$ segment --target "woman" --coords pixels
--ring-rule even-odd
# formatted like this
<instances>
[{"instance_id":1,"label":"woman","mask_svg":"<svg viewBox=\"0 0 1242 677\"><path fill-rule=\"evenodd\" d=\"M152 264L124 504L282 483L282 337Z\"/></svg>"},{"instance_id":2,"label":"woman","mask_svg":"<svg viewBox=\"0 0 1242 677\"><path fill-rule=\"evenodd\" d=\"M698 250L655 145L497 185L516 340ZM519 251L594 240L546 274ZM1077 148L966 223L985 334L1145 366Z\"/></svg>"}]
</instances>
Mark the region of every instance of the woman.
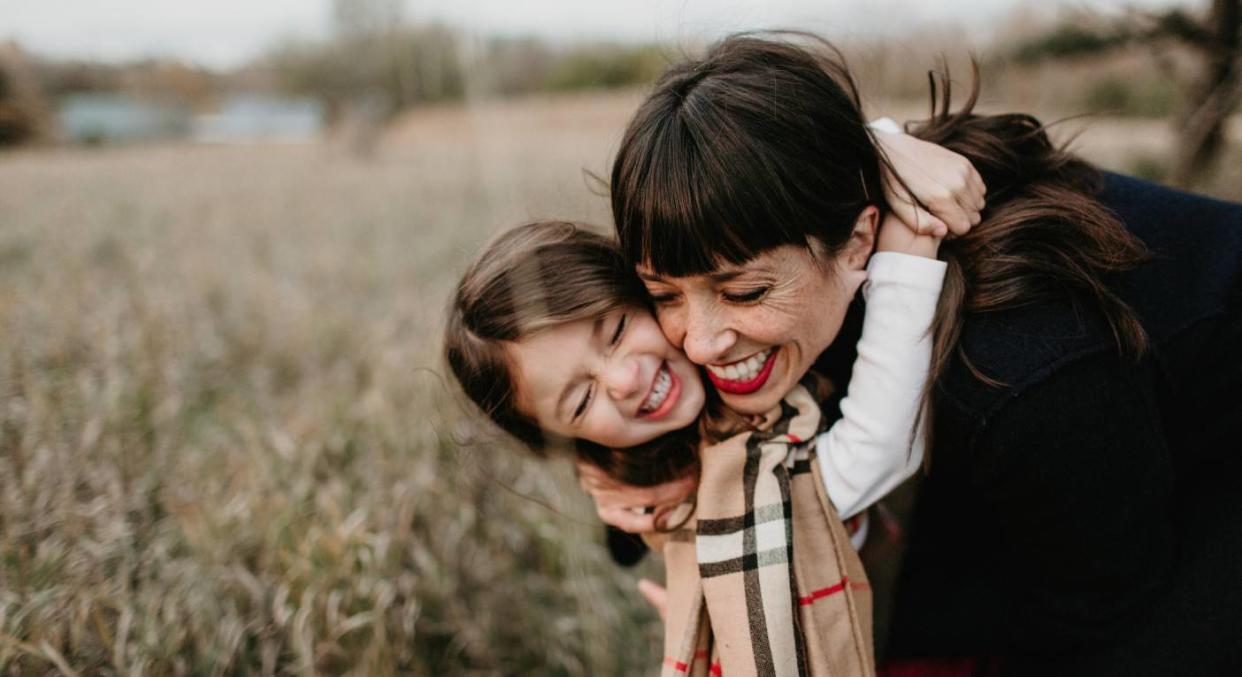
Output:
<instances>
[{"instance_id":1,"label":"woman","mask_svg":"<svg viewBox=\"0 0 1242 677\"><path fill-rule=\"evenodd\" d=\"M992 196L975 231L940 250L950 267L937 320L928 398L932 409L930 467L915 508L887 647L891 658L965 658L959 667L1039 674L1217 674L1241 659L1231 634L1242 616L1242 593L1235 560L1242 552L1236 471L1242 380L1239 260L1242 249L1242 208L1098 172L1051 145L1038 122L1026 115L982 116L971 113L977 90L959 113L949 113L946 80L943 107L914 133L968 156L979 170ZM886 209L878 183L885 161L865 128L854 84L835 50L804 35L810 47L772 38L735 36L665 74L628 126L612 174L613 213L621 244L647 285L666 336L710 372L725 404L741 412L764 410L814 363L843 383L857 334L857 305L841 280L858 266L841 257L870 236L876 214ZM586 483L600 503L640 505L660 492L637 492L588 476ZM770 376L758 387L740 393L725 375L729 366L761 356ZM720 293L723 284L749 287L747 298L730 300Z\"/></svg>"}]
</instances>

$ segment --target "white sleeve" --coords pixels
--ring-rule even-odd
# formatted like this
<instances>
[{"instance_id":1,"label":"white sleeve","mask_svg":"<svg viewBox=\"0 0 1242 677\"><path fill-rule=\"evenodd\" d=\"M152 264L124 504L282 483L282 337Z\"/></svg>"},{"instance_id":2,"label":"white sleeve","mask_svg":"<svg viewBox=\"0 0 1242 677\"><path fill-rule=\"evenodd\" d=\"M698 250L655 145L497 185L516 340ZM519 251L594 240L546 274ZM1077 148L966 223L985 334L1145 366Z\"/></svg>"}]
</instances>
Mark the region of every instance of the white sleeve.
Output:
<instances>
[{"instance_id":1,"label":"white sleeve","mask_svg":"<svg viewBox=\"0 0 1242 677\"><path fill-rule=\"evenodd\" d=\"M900 134L904 133L902 128L894 119L887 117L882 117L869 122L867 126L876 131L895 134Z\"/></svg>"},{"instance_id":2,"label":"white sleeve","mask_svg":"<svg viewBox=\"0 0 1242 677\"><path fill-rule=\"evenodd\" d=\"M843 520L867 508L913 474L921 465L924 449L921 420L919 434L911 435L930 364L932 339L930 329L947 267L943 261L893 252L878 252L871 257L863 290L866 309L848 390L840 405L842 417L816 439L817 456L826 491Z\"/></svg>"}]
</instances>

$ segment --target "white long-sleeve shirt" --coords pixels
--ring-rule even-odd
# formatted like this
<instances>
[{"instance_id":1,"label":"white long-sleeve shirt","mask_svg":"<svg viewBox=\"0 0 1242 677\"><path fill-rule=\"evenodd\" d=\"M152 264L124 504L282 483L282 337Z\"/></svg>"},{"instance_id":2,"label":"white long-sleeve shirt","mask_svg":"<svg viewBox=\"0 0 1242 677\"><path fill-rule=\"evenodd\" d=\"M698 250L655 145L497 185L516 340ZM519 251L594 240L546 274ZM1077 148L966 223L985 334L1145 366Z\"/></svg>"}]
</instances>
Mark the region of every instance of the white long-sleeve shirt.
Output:
<instances>
[{"instance_id":1,"label":"white long-sleeve shirt","mask_svg":"<svg viewBox=\"0 0 1242 677\"><path fill-rule=\"evenodd\" d=\"M840 405L842 417L816 439L817 457L827 494L843 520L859 513L907 479L921 466L924 450L922 427L927 422L920 418L920 429L911 437L930 365L932 341L930 329L947 267L943 261L893 252L876 252L868 262L868 278L863 287L866 309L849 387ZM857 541L866 535L860 529Z\"/></svg>"}]
</instances>

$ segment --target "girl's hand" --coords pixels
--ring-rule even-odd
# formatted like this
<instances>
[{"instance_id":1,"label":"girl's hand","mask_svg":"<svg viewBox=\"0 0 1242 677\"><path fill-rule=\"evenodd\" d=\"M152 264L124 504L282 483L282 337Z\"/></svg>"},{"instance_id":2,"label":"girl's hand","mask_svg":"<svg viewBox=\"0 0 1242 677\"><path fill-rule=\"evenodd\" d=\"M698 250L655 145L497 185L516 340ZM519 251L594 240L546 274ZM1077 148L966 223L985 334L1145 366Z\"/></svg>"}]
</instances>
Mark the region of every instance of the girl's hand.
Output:
<instances>
[{"instance_id":1,"label":"girl's hand","mask_svg":"<svg viewBox=\"0 0 1242 677\"><path fill-rule=\"evenodd\" d=\"M876 244L876 252L886 251L895 252L935 259L937 255L939 245L943 238L935 235L921 235L912 230L893 213L889 212L884 217L880 224Z\"/></svg>"},{"instance_id":2,"label":"girl's hand","mask_svg":"<svg viewBox=\"0 0 1242 677\"><path fill-rule=\"evenodd\" d=\"M577 465L580 487L595 500L597 512L602 521L629 533L641 533L654 531L658 523L664 522L665 518L692 495L697 487L696 478L692 476L651 487L636 487L620 483L608 476L596 466L578 460Z\"/></svg>"},{"instance_id":3,"label":"girl's hand","mask_svg":"<svg viewBox=\"0 0 1242 677\"><path fill-rule=\"evenodd\" d=\"M980 213L985 203L986 187L977 171L965 157L940 146L903 133L876 131L875 138L910 191L883 165L885 195L893 214L918 235L965 235L980 219ZM911 192L929 208L930 212L921 208L911 196Z\"/></svg>"}]
</instances>

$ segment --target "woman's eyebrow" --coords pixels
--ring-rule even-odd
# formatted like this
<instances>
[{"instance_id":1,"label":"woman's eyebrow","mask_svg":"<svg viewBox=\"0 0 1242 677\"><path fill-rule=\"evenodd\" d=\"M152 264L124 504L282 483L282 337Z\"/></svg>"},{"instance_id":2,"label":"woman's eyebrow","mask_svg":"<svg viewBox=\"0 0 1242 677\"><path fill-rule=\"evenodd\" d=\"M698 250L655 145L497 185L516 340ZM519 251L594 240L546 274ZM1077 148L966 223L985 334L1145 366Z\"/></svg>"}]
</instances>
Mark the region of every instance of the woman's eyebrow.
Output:
<instances>
[{"instance_id":1,"label":"woman's eyebrow","mask_svg":"<svg viewBox=\"0 0 1242 677\"><path fill-rule=\"evenodd\" d=\"M711 282L726 282L748 273L767 272L766 269L758 269L752 270L736 269L732 270L722 271L708 274L707 277ZM641 280L645 281L661 283L665 282L662 276L655 274L638 272L638 276Z\"/></svg>"},{"instance_id":2,"label":"woman's eyebrow","mask_svg":"<svg viewBox=\"0 0 1242 677\"><path fill-rule=\"evenodd\" d=\"M734 279L748 272L757 272L753 271L741 270L737 270L724 271L710 274L707 277L714 282L726 282Z\"/></svg>"}]
</instances>

